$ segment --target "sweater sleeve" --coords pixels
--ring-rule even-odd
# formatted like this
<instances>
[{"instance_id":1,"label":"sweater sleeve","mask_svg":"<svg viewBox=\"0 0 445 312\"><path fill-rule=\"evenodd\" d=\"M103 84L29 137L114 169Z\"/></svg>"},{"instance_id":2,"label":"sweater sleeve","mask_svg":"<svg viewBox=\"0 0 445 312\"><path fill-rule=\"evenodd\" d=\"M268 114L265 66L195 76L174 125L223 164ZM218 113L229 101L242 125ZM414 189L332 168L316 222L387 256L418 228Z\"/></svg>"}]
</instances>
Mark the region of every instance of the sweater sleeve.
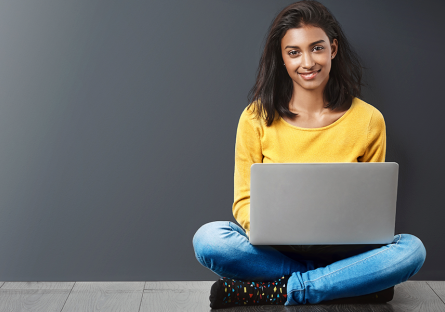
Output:
<instances>
[{"instance_id":1,"label":"sweater sleeve","mask_svg":"<svg viewBox=\"0 0 445 312\"><path fill-rule=\"evenodd\" d=\"M249 236L250 233L250 173L251 165L255 163L262 163L263 157L259 131L258 127L254 127L252 118L254 118L246 108L242 114L239 121L236 137L235 152L234 186L234 202L232 208L233 215L237 221L246 231Z\"/></svg>"},{"instance_id":2,"label":"sweater sleeve","mask_svg":"<svg viewBox=\"0 0 445 312\"><path fill-rule=\"evenodd\" d=\"M375 109L372 114L368 128L367 146L365 151L360 161L367 162L385 162L386 150L386 129L385 122L383 116L379 110Z\"/></svg>"}]
</instances>

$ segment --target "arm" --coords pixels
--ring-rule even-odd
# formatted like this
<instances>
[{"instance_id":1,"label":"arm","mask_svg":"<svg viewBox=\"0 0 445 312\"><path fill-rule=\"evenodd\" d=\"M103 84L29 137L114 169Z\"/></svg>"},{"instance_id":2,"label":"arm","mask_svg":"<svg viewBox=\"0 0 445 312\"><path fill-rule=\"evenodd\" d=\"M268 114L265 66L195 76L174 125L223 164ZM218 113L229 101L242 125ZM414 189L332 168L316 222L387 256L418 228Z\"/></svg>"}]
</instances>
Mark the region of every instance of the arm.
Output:
<instances>
[{"instance_id":1,"label":"arm","mask_svg":"<svg viewBox=\"0 0 445 312\"><path fill-rule=\"evenodd\" d=\"M386 154L386 128L384 119L382 114L378 110L374 110L373 114L372 114L368 128L367 146L364 155L358 160L364 162L384 162Z\"/></svg>"},{"instance_id":2,"label":"arm","mask_svg":"<svg viewBox=\"0 0 445 312\"><path fill-rule=\"evenodd\" d=\"M254 117L245 109L240 118L237 130L235 150L234 190L234 202L232 208L233 215L239 224L245 229L248 236L250 236L250 168L253 163L262 163L263 158L260 138L259 129L255 129L252 118Z\"/></svg>"}]
</instances>

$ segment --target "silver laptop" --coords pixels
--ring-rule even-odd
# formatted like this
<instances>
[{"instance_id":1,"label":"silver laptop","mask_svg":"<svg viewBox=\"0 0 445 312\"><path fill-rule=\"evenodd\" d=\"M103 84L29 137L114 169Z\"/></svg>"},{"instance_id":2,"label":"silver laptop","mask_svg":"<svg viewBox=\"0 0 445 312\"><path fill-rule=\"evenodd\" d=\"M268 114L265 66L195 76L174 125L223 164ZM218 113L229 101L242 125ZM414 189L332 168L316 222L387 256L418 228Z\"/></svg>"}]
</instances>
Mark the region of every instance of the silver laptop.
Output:
<instances>
[{"instance_id":1,"label":"silver laptop","mask_svg":"<svg viewBox=\"0 0 445 312\"><path fill-rule=\"evenodd\" d=\"M250 231L250 242L255 245L318 245L341 244L386 244L393 241L394 235L398 176L398 163L315 163L253 164L251 168Z\"/></svg>"}]
</instances>

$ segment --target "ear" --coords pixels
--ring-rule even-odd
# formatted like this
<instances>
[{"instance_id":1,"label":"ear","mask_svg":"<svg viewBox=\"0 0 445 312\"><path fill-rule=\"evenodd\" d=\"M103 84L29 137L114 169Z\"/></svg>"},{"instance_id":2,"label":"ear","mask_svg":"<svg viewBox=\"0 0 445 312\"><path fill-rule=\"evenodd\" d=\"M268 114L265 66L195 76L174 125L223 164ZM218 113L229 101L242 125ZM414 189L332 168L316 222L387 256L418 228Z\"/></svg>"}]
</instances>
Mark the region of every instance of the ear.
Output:
<instances>
[{"instance_id":1,"label":"ear","mask_svg":"<svg viewBox=\"0 0 445 312\"><path fill-rule=\"evenodd\" d=\"M331 59L335 58L336 55L338 51L338 43L337 39L333 39L333 42L331 44Z\"/></svg>"}]
</instances>

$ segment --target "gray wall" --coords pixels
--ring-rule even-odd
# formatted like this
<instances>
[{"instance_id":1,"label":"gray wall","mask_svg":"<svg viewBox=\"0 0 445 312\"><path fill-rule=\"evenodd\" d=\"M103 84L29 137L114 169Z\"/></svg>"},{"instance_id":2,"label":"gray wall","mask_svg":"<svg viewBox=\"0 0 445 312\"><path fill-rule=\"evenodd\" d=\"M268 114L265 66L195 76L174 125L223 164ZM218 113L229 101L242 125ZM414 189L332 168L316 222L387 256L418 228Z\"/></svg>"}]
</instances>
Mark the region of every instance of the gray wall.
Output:
<instances>
[{"instance_id":1,"label":"gray wall","mask_svg":"<svg viewBox=\"0 0 445 312\"><path fill-rule=\"evenodd\" d=\"M246 95L253 83L264 36L275 14L291 1L226 0L160 1L110 0L28 1L2 0L0 7L0 279L6 281L171 280L212 280L217 277L195 261L191 242L195 231L204 223L215 220L232 220L234 145L238 119L247 102ZM445 279L443 242L445 234L444 184L445 166L442 161L445 150L443 131L444 101L442 87L445 68L443 60L445 23L439 16L445 7L437 1L322 1L334 12L367 68L366 77L369 84L362 98L383 112L387 124L388 146L387 160L400 163L400 175L396 232L417 234L427 247L427 261L415 279Z\"/></svg>"}]
</instances>

